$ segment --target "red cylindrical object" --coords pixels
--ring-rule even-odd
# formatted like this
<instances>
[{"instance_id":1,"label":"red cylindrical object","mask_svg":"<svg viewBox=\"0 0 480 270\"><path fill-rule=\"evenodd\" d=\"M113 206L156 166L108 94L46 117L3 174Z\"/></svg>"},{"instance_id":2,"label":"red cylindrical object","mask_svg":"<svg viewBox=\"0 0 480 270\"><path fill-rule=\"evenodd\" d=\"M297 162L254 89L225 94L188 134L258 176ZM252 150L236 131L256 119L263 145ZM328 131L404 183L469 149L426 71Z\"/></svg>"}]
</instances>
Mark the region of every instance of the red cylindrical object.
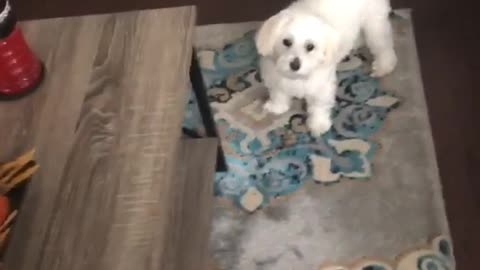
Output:
<instances>
[{"instance_id":1,"label":"red cylindrical object","mask_svg":"<svg viewBox=\"0 0 480 270\"><path fill-rule=\"evenodd\" d=\"M16 24L13 13L8 2L4 0L5 4L4 8L0 13L0 99L13 99L21 97L36 89L42 80L43 70L41 63L28 46L23 36L21 31ZM0 0L0 8L2 1Z\"/></svg>"}]
</instances>

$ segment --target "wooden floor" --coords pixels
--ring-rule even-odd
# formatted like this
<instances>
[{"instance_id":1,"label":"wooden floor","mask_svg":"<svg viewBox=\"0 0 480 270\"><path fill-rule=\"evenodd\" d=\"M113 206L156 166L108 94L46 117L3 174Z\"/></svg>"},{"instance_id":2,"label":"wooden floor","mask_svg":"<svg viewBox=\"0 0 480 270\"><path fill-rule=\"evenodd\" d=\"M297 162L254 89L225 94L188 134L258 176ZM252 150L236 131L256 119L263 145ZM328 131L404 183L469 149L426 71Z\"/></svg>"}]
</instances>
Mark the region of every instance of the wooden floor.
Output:
<instances>
[{"instance_id":1,"label":"wooden floor","mask_svg":"<svg viewBox=\"0 0 480 270\"><path fill-rule=\"evenodd\" d=\"M454 2L447 0L392 0L394 7L413 7L417 39L430 116L447 205L448 214L455 245L459 270L478 270L478 257L480 253L480 180L476 168L480 163L480 95L476 86L480 73L480 54L476 51L480 46L480 18L478 8L474 8L475 0L466 0ZM197 4L199 8L199 23L208 23L229 22L262 19L284 6L289 0L136 0L91 0L75 1L53 0L15 0L20 17L25 19L105 12L187 4Z\"/></svg>"},{"instance_id":2,"label":"wooden floor","mask_svg":"<svg viewBox=\"0 0 480 270\"><path fill-rule=\"evenodd\" d=\"M0 136L1 160L35 147L40 169L30 183L4 259L6 269L31 270L97 269L183 270L204 269L208 263L206 254L213 193L212 180L216 161L217 141L208 139L192 140L180 140L190 69L195 12L193 7L179 8L26 22L21 24L24 35L44 63L48 73L39 90L31 95L16 102L4 103L0 106Z\"/></svg>"}]
</instances>

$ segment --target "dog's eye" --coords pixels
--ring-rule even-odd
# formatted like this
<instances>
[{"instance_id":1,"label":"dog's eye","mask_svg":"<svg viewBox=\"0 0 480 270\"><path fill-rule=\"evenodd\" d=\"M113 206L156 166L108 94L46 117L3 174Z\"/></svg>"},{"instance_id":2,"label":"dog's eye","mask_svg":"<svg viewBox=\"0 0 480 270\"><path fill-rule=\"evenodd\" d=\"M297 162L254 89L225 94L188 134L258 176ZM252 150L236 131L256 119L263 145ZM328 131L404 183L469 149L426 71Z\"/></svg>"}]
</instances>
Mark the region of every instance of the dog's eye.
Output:
<instances>
[{"instance_id":1,"label":"dog's eye","mask_svg":"<svg viewBox=\"0 0 480 270\"><path fill-rule=\"evenodd\" d=\"M292 40L288 39L283 39L283 42L284 46L289 47L291 47L293 43Z\"/></svg>"},{"instance_id":2,"label":"dog's eye","mask_svg":"<svg viewBox=\"0 0 480 270\"><path fill-rule=\"evenodd\" d=\"M310 52L314 50L315 48L316 47L312 44L311 43L307 44L305 48L306 48L307 52Z\"/></svg>"}]
</instances>

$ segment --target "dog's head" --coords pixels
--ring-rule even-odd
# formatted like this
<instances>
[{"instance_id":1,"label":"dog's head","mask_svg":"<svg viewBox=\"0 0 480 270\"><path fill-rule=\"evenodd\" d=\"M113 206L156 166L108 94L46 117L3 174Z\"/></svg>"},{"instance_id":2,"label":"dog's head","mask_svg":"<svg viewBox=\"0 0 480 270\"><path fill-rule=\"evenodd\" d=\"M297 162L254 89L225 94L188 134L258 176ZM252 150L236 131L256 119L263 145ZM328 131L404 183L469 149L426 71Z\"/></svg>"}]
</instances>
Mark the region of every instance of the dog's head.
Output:
<instances>
[{"instance_id":1,"label":"dog's head","mask_svg":"<svg viewBox=\"0 0 480 270\"><path fill-rule=\"evenodd\" d=\"M274 61L278 70L286 76L295 78L308 76L317 68L321 65L330 65L335 64L334 55L337 49L338 41L337 34L334 29L314 16L296 12L292 12L287 9L270 18L265 22L257 33L256 42L258 53L262 56L267 57L271 57Z\"/></svg>"}]
</instances>

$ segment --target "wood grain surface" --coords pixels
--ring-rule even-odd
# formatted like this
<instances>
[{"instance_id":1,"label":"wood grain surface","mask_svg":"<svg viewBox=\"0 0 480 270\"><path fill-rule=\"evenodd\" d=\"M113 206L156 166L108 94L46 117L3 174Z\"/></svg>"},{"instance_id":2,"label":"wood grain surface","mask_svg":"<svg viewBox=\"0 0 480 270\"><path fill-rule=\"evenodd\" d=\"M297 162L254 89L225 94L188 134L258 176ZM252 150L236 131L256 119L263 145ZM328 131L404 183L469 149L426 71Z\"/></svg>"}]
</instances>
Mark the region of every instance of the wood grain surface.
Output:
<instances>
[{"instance_id":1,"label":"wood grain surface","mask_svg":"<svg viewBox=\"0 0 480 270\"><path fill-rule=\"evenodd\" d=\"M191 204L205 205L204 196L211 187L204 182L195 182L193 186L198 194L188 188L184 181L192 176L186 173L179 187L177 159L183 157L189 148L197 149L201 146L190 143L183 147L179 141L188 77L195 12L193 7L178 8L26 22L21 26L30 45L44 62L47 70L47 76L40 90L26 99L0 106L0 129L1 159L14 156L32 147L37 148L37 160L42 167L29 187L5 260L7 269L23 270L138 269L179 269L172 260L176 258L171 254L172 236L178 234L179 239L191 239L196 243L205 236L196 236L197 230L187 230L193 221L188 208ZM210 156L215 157L215 144L210 152L211 142L203 146L203 161L208 162ZM203 163L199 162L200 175L212 174L214 170L200 169ZM184 199L183 193L198 196ZM186 162L192 162L191 157L186 157ZM183 229L176 232L174 227Z\"/></svg>"},{"instance_id":2,"label":"wood grain surface","mask_svg":"<svg viewBox=\"0 0 480 270\"><path fill-rule=\"evenodd\" d=\"M171 216L168 227L166 226L169 238L166 242L170 243L166 257L170 258L170 263L162 265L155 269L168 270L207 270L209 265L209 257L208 248L210 227L212 218L213 194L213 177L217 160L217 139L197 139L183 141L180 152L177 169L177 179L175 183L175 202L170 204L171 208Z\"/></svg>"}]
</instances>

